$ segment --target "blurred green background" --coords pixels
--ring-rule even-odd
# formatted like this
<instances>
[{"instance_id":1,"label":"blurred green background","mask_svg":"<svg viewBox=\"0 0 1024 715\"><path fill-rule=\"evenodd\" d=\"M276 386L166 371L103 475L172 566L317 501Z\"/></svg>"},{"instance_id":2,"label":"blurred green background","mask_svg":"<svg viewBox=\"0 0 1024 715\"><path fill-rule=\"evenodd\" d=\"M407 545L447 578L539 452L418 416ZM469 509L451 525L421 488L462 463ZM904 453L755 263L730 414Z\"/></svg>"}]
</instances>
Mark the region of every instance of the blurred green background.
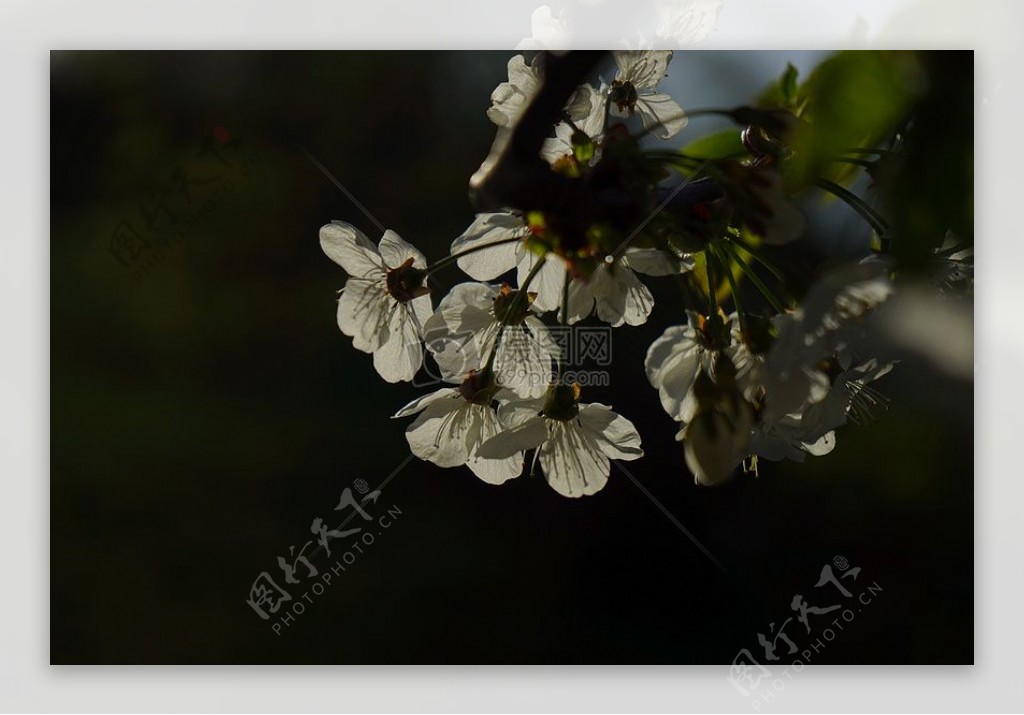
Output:
<instances>
[{"instance_id":1,"label":"blurred green background","mask_svg":"<svg viewBox=\"0 0 1024 715\"><path fill-rule=\"evenodd\" d=\"M330 219L350 220L376 239L377 230L296 150L300 145L324 163L380 220L436 260L473 218L466 183L489 149L494 130L484 114L511 52L444 52L66 52L51 56L51 661L64 663L729 663L743 647L758 655L757 634L787 619L794 593L822 606L813 587L823 566L839 554L863 569L857 587L875 581L884 591L812 662L829 663L964 663L973 661L973 386L910 359L877 385L893 402L870 427L845 427L833 455L802 464L762 462L761 478L743 477L720 489L696 488L683 465L682 450L641 368L647 345L680 315L674 292L656 284L657 304L648 325L614 332L612 383L584 397L610 404L637 423L647 456L627 467L720 560L721 572L620 471L597 496L575 501L561 498L536 477L488 487L463 469L445 470L414 460L388 484L372 514L397 506L402 514L278 636L246 603L253 580L266 570L284 587L275 559L308 540L314 517L331 518L341 492L359 478L378 485L407 455L403 421L389 420L396 409L427 388L385 384L334 324L335 296L345 276L318 248L317 229ZM745 103L790 60L809 69L822 53L676 53L667 87L684 107ZM795 620L786 631L803 647L807 640ZM684 141L714 127L692 122ZM464 279L452 268L440 276L449 285Z\"/></svg>"}]
</instances>

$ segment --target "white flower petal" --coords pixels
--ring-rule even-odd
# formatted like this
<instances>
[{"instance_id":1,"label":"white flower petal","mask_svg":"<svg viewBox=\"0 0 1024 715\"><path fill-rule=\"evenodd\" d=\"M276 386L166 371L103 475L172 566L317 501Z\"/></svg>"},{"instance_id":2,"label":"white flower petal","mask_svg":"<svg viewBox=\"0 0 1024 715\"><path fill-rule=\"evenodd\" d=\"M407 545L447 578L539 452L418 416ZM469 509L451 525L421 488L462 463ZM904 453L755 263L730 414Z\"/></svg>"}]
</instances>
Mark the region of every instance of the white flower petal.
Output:
<instances>
[{"instance_id":1,"label":"white flower petal","mask_svg":"<svg viewBox=\"0 0 1024 715\"><path fill-rule=\"evenodd\" d=\"M442 467L453 467L465 464L469 458L471 445L478 436L480 427L471 408L472 404L460 399L436 401L430 404L406 430L406 437L413 455Z\"/></svg>"},{"instance_id":2,"label":"white flower petal","mask_svg":"<svg viewBox=\"0 0 1024 715\"><path fill-rule=\"evenodd\" d=\"M681 47L692 47L704 41L714 28L723 5L723 0L689 0L682 2L675 0L655 0L655 10L659 20L653 44L665 45L673 43Z\"/></svg>"},{"instance_id":3,"label":"white flower petal","mask_svg":"<svg viewBox=\"0 0 1024 715\"><path fill-rule=\"evenodd\" d=\"M481 458L478 453L480 445L499 434L504 429L492 408L479 405L472 406L479 416L480 426L478 440L471 450L471 457L466 463L476 476L490 484L501 484L520 475L523 471L524 461L523 452L518 451L508 457L501 459L489 459Z\"/></svg>"},{"instance_id":4,"label":"white flower petal","mask_svg":"<svg viewBox=\"0 0 1024 715\"><path fill-rule=\"evenodd\" d=\"M799 462L804 462L806 455L799 442L794 440L788 435L781 434L775 430L757 429L748 450L759 457L773 461L780 461L784 459Z\"/></svg>"},{"instance_id":5,"label":"white flower petal","mask_svg":"<svg viewBox=\"0 0 1024 715\"><path fill-rule=\"evenodd\" d=\"M513 456L517 453L533 449L541 445L547 437L546 419L540 417L535 417L515 427L503 431L483 443L476 452L476 456L483 459L505 459Z\"/></svg>"},{"instance_id":6,"label":"white flower petal","mask_svg":"<svg viewBox=\"0 0 1024 715\"><path fill-rule=\"evenodd\" d=\"M445 377L462 376L471 370L480 369L489 354L499 326L492 313L493 303L498 291L494 287L476 283L464 283L455 286L441 302L437 310L425 324L424 339Z\"/></svg>"},{"instance_id":7,"label":"white flower petal","mask_svg":"<svg viewBox=\"0 0 1024 715\"><path fill-rule=\"evenodd\" d=\"M555 255L550 253L541 258L527 250L519 250L517 269L518 275L517 282L519 287L523 286L530 272L538 260L546 261L543 266L529 284L526 290L537 294L532 307L539 312L548 312L556 309L561 305L563 287L566 276L566 268L564 260Z\"/></svg>"},{"instance_id":8,"label":"white flower petal","mask_svg":"<svg viewBox=\"0 0 1024 715\"><path fill-rule=\"evenodd\" d=\"M573 154L573 148L571 142L571 138L574 132L571 126L563 122L556 126L554 136L546 138L542 144L540 154L541 158L549 164L553 164L565 157Z\"/></svg>"},{"instance_id":9,"label":"white flower petal","mask_svg":"<svg viewBox=\"0 0 1024 715\"><path fill-rule=\"evenodd\" d=\"M384 271L382 259L375 245L360 231L349 223L333 222L322 227L319 233L320 244L325 254L344 269L351 276L365 278L383 277Z\"/></svg>"},{"instance_id":10,"label":"white flower petal","mask_svg":"<svg viewBox=\"0 0 1024 715\"><path fill-rule=\"evenodd\" d=\"M573 420L568 421L548 420L550 436L539 449L539 460L547 481L551 487L564 496L573 498L593 494L601 490L607 482L610 469L609 459L598 446L594 438Z\"/></svg>"},{"instance_id":11,"label":"white flower petal","mask_svg":"<svg viewBox=\"0 0 1024 715\"><path fill-rule=\"evenodd\" d=\"M532 12L531 19L531 37L522 39L515 49L520 50L550 50L567 49L568 37L566 11L564 7L560 10L557 18L553 15L550 7L546 5L541 5Z\"/></svg>"},{"instance_id":12,"label":"white flower petal","mask_svg":"<svg viewBox=\"0 0 1024 715\"><path fill-rule=\"evenodd\" d=\"M731 346L724 351L732 361L736 369L736 382L741 392L747 400L753 401L762 388L762 375L764 363L763 355L756 355L752 353L743 339L738 316L735 312L728 316L732 327L731 332Z\"/></svg>"},{"instance_id":13,"label":"white flower petal","mask_svg":"<svg viewBox=\"0 0 1024 715\"><path fill-rule=\"evenodd\" d=\"M669 95L660 93L639 95L636 104L636 112L640 115L645 129L652 129L652 134L661 139L667 139L679 133L688 124L688 119L680 105L673 100Z\"/></svg>"},{"instance_id":14,"label":"white flower petal","mask_svg":"<svg viewBox=\"0 0 1024 715\"><path fill-rule=\"evenodd\" d=\"M378 373L389 383L404 381L411 381L422 364L421 327L409 306L400 305L391 318L387 340L374 353L374 365Z\"/></svg>"},{"instance_id":15,"label":"white flower petal","mask_svg":"<svg viewBox=\"0 0 1024 715\"><path fill-rule=\"evenodd\" d=\"M539 397L545 392L552 378L551 362L552 358L551 348L553 343L540 321L534 319L535 323L531 323L531 330L527 330L523 325L510 325L505 328L495 359L495 372L499 383L523 397ZM538 325L543 332L538 334L534 333Z\"/></svg>"},{"instance_id":16,"label":"white flower petal","mask_svg":"<svg viewBox=\"0 0 1024 715\"><path fill-rule=\"evenodd\" d=\"M802 309L777 319L778 336L767 356L767 371L784 377L795 372L799 367L815 365L823 358L841 349L862 329L863 319L891 295L894 287L888 276L890 268L885 261L866 261L853 265L843 266L828 273L811 287L803 302Z\"/></svg>"},{"instance_id":17,"label":"white flower petal","mask_svg":"<svg viewBox=\"0 0 1024 715\"><path fill-rule=\"evenodd\" d=\"M425 323L425 331L428 336L467 336L487 328L490 323L494 322L492 311L494 300L498 293L494 287L478 283L463 283L455 286L441 301L436 311Z\"/></svg>"},{"instance_id":18,"label":"white flower petal","mask_svg":"<svg viewBox=\"0 0 1024 715\"><path fill-rule=\"evenodd\" d=\"M393 415L393 418L399 418L420 412L432 403L440 399L460 397L459 392L457 388L443 388L413 400Z\"/></svg>"},{"instance_id":19,"label":"white flower petal","mask_svg":"<svg viewBox=\"0 0 1024 715\"><path fill-rule=\"evenodd\" d=\"M524 319L524 324L531 333L533 339L547 355L556 360L560 353L561 349L552 336L547 326L538 318L531 314Z\"/></svg>"},{"instance_id":20,"label":"white flower petal","mask_svg":"<svg viewBox=\"0 0 1024 715\"><path fill-rule=\"evenodd\" d=\"M684 273L692 269L694 265L694 259L688 255L676 255L664 250L653 248L637 248L631 247L626 250L622 261L629 267L637 272L652 276L664 276Z\"/></svg>"},{"instance_id":21,"label":"white flower petal","mask_svg":"<svg viewBox=\"0 0 1024 715\"><path fill-rule=\"evenodd\" d=\"M629 267L621 264L601 265L591 277L589 283L595 297L598 317L614 327L620 326L624 323L635 326L645 323L653 307L653 296Z\"/></svg>"},{"instance_id":22,"label":"white flower petal","mask_svg":"<svg viewBox=\"0 0 1024 715\"><path fill-rule=\"evenodd\" d=\"M517 250L520 244L509 239L524 238L529 234L529 229L520 216L507 212L478 214L473 222L464 233L453 241L450 251L453 255L502 241L508 241L489 248L477 250L459 258L456 262L462 270L476 280L485 281L494 279L515 267L517 259Z\"/></svg>"},{"instance_id":23,"label":"white flower petal","mask_svg":"<svg viewBox=\"0 0 1024 715\"><path fill-rule=\"evenodd\" d=\"M499 421L507 428L517 427L539 416L543 406L543 399L538 398L524 400L519 398L507 400L502 400L511 394L507 391L498 393L497 397L501 402L498 412Z\"/></svg>"},{"instance_id":24,"label":"white flower petal","mask_svg":"<svg viewBox=\"0 0 1024 715\"><path fill-rule=\"evenodd\" d=\"M752 453L770 460L787 459L800 462L804 461L806 455L821 456L832 451L835 445L835 435L833 430L824 425L820 418L820 405L816 405L799 415L788 415L779 420L770 421L762 419L755 430L748 449ZM845 416L835 426L845 422Z\"/></svg>"},{"instance_id":25,"label":"white flower petal","mask_svg":"<svg viewBox=\"0 0 1024 715\"><path fill-rule=\"evenodd\" d=\"M697 483L707 486L718 485L728 480L740 463L750 442L753 417L750 407L743 403L735 415L728 416L717 410L702 412L685 428L684 447L685 460Z\"/></svg>"},{"instance_id":26,"label":"white flower petal","mask_svg":"<svg viewBox=\"0 0 1024 715\"><path fill-rule=\"evenodd\" d=\"M595 297L593 288L590 283L579 280L573 280L570 285L569 292L568 321L570 325L575 323L587 317L593 312L595 303Z\"/></svg>"},{"instance_id":27,"label":"white flower petal","mask_svg":"<svg viewBox=\"0 0 1024 715\"><path fill-rule=\"evenodd\" d=\"M598 446L606 456L613 459L634 460L643 456L640 436L632 422L611 410L608 406L598 403L592 403L581 407L578 418L583 428L590 431Z\"/></svg>"},{"instance_id":28,"label":"white flower petal","mask_svg":"<svg viewBox=\"0 0 1024 715\"><path fill-rule=\"evenodd\" d=\"M672 51L614 51L613 55L619 70L616 79L631 82L637 90L655 88L666 75L668 65L672 58Z\"/></svg>"},{"instance_id":29,"label":"white flower petal","mask_svg":"<svg viewBox=\"0 0 1024 715\"><path fill-rule=\"evenodd\" d=\"M433 314L433 310L430 295L426 294L413 299L406 304L411 310L412 315L419 327L421 336L426 324ZM423 284L426 285L426 280Z\"/></svg>"},{"instance_id":30,"label":"white flower petal","mask_svg":"<svg viewBox=\"0 0 1024 715\"><path fill-rule=\"evenodd\" d=\"M696 338L690 325L677 325L666 328L661 335L649 346L645 360L645 369L649 380L653 387L660 389L662 381L662 374L669 359L675 353L693 347L696 343Z\"/></svg>"},{"instance_id":31,"label":"white flower petal","mask_svg":"<svg viewBox=\"0 0 1024 715\"><path fill-rule=\"evenodd\" d=\"M366 279L349 278L338 301L337 314L337 322L342 333L352 337L355 348L367 353L374 352L388 338L391 312L397 310L396 302L387 294L382 280L374 282Z\"/></svg>"},{"instance_id":32,"label":"white flower petal","mask_svg":"<svg viewBox=\"0 0 1024 715\"><path fill-rule=\"evenodd\" d=\"M596 138L603 133L605 121L605 104L608 96L587 84L580 87L572 97L566 111L573 123L583 132L592 138Z\"/></svg>"},{"instance_id":33,"label":"white flower petal","mask_svg":"<svg viewBox=\"0 0 1024 715\"><path fill-rule=\"evenodd\" d=\"M422 269L426 268L426 259L420 251L404 240L395 232L389 229L384 234L379 244L380 253L386 266L393 269L403 265L409 258L413 259L413 266Z\"/></svg>"},{"instance_id":34,"label":"white flower petal","mask_svg":"<svg viewBox=\"0 0 1024 715\"><path fill-rule=\"evenodd\" d=\"M815 442L810 444L804 443L802 446L805 451L813 456L823 456L831 452L834 448L836 443L834 431L829 431Z\"/></svg>"},{"instance_id":35,"label":"white flower petal","mask_svg":"<svg viewBox=\"0 0 1024 715\"><path fill-rule=\"evenodd\" d=\"M508 71L509 81L501 83L491 94L492 105L487 112L488 118L498 126L513 126L529 101L536 92L539 85L539 74L537 68L526 64L524 57L520 55L514 55L508 63Z\"/></svg>"},{"instance_id":36,"label":"white flower petal","mask_svg":"<svg viewBox=\"0 0 1024 715\"><path fill-rule=\"evenodd\" d=\"M650 382L659 392L659 397L666 412L677 421L688 422L693 416L695 404L691 389L700 369L710 370L710 354L699 345L691 326L671 326L649 348L645 365Z\"/></svg>"}]
</instances>

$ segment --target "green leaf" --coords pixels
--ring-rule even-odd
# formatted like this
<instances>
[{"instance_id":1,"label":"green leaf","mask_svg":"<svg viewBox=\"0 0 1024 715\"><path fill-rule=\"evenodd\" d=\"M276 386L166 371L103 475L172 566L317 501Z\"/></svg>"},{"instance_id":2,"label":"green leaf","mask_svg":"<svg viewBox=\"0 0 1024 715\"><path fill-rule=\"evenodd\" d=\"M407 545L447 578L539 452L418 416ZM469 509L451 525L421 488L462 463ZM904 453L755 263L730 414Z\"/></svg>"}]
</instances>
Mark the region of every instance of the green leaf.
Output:
<instances>
[{"instance_id":1,"label":"green leaf","mask_svg":"<svg viewBox=\"0 0 1024 715\"><path fill-rule=\"evenodd\" d=\"M684 147L681 151L683 155L699 159L721 159L743 157L747 154L742 142L741 133L738 129L730 129L709 135L696 140Z\"/></svg>"},{"instance_id":2,"label":"green leaf","mask_svg":"<svg viewBox=\"0 0 1024 715\"><path fill-rule=\"evenodd\" d=\"M846 51L837 54L819 65L797 92L797 103L805 103L801 116L807 123L795 133L792 143L794 153L786 167L787 183L792 190L803 188L821 176L841 184L853 174L855 167L832 161L854 147L873 147L900 127L921 83L921 67L916 55L910 52Z\"/></svg>"},{"instance_id":3,"label":"green leaf","mask_svg":"<svg viewBox=\"0 0 1024 715\"><path fill-rule=\"evenodd\" d=\"M795 112L798 107L798 69L788 62L787 67L781 76L772 83L758 98L757 105L762 108L778 108L787 109Z\"/></svg>"}]
</instances>

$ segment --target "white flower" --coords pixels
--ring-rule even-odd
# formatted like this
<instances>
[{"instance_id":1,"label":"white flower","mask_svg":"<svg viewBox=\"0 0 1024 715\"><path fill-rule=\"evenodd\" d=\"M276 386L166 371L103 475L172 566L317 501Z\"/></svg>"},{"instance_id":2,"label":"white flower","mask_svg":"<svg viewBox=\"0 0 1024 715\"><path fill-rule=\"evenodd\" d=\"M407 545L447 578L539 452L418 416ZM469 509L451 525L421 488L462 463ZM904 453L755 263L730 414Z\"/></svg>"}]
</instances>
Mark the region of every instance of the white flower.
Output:
<instances>
[{"instance_id":1,"label":"white flower","mask_svg":"<svg viewBox=\"0 0 1024 715\"><path fill-rule=\"evenodd\" d=\"M755 417L754 407L742 396L737 383L737 367L725 353L715 352L713 372L703 368L699 370L691 390L696 407L693 419L686 423L675 437L684 442L685 460L698 485L712 486L722 483L730 478L746 454Z\"/></svg>"},{"instance_id":2,"label":"white flower","mask_svg":"<svg viewBox=\"0 0 1024 715\"><path fill-rule=\"evenodd\" d=\"M801 409L803 405L819 402L825 396L829 384L819 369L821 362L835 357L842 368L850 367L851 357L849 347L862 339L865 329L865 319L893 293L894 287L888 275L890 269L885 261L871 259L839 268L827 274L812 287L800 308L775 320L778 336L767 356L762 376L766 393L766 408L769 422Z\"/></svg>"},{"instance_id":3,"label":"white flower","mask_svg":"<svg viewBox=\"0 0 1024 715\"><path fill-rule=\"evenodd\" d=\"M811 425L804 425L802 415L785 415L779 420L765 421L756 426L749 445L749 453L774 461L785 459L802 462L808 453L813 456L822 456L832 451L836 443L834 430L830 430L820 433Z\"/></svg>"},{"instance_id":4,"label":"white flower","mask_svg":"<svg viewBox=\"0 0 1024 715\"><path fill-rule=\"evenodd\" d=\"M425 273L426 261L421 253L390 230L385 231L378 248L367 237L352 225L334 221L320 229L320 243L325 254L343 268L349 275L338 302L337 321L342 332L353 338L353 345L360 351L372 353L375 369L387 382L410 381L422 365L422 328L432 311Z\"/></svg>"},{"instance_id":5,"label":"white flower","mask_svg":"<svg viewBox=\"0 0 1024 715\"><path fill-rule=\"evenodd\" d=\"M889 373L895 364L872 358L859 365L842 371L834 361L829 365L832 374L817 370L827 386L822 396L803 405L797 411L778 417L765 410L762 421L755 430L750 446L750 452L772 460L789 459L802 462L805 455L820 456L831 452L836 443L834 431L850 418L861 424L872 417L872 410L886 405L886 399L867 384ZM768 393L768 404L771 404L771 393Z\"/></svg>"},{"instance_id":6,"label":"white flower","mask_svg":"<svg viewBox=\"0 0 1024 715\"><path fill-rule=\"evenodd\" d=\"M680 47L700 45L714 28L723 4L723 0L655 0L654 5L658 23L653 39L647 39L645 32L637 31L639 41L630 42L624 38L613 44L636 49L673 44ZM582 0L577 4L585 6L579 9L573 1L562 7L556 16L548 5L539 6L531 15L531 37L525 38L516 45L516 50L564 50L574 45L610 44L606 40L594 39L593 32L579 36L577 31L589 29L585 24L581 25L576 18L580 15L593 18L591 7L600 4L603 0Z\"/></svg>"},{"instance_id":7,"label":"white flower","mask_svg":"<svg viewBox=\"0 0 1024 715\"><path fill-rule=\"evenodd\" d=\"M469 228L451 244L451 254L470 252L459 258L457 262L460 268L477 281L490 281L515 268L517 272L518 286L522 285L538 260L545 260L544 264L526 289L536 295L532 306L540 312L547 312L557 309L561 302L566 275L565 262L550 252L541 258L526 246L525 240L532 233L520 215L509 212L479 214Z\"/></svg>"},{"instance_id":8,"label":"white flower","mask_svg":"<svg viewBox=\"0 0 1024 715\"><path fill-rule=\"evenodd\" d=\"M627 249L623 257L612 263L602 263L586 280L579 283L576 294L570 296L570 310L569 319L572 324L587 316L596 309L599 318L614 327L626 324L635 326L645 323L653 307L653 297L649 290L638 278L632 267L631 258L638 253L654 249Z\"/></svg>"},{"instance_id":9,"label":"white flower","mask_svg":"<svg viewBox=\"0 0 1024 715\"><path fill-rule=\"evenodd\" d=\"M524 296L504 285L500 288L480 283L464 283L456 286L441 302L437 310L425 325L425 342L438 364L444 378L462 377L471 370L480 370L489 358L500 333L501 335L492 365L498 384L523 397L537 397L544 393L552 377L551 362L557 358L559 350L544 325L531 311L532 293Z\"/></svg>"},{"instance_id":10,"label":"white flower","mask_svg":"<svg viewBox=\"0 0 1024 715\"><path fill-rule=\"evenodd\" d=\"M494 392L493 385L481 384L477 374L469 376L460 388L443 388L411 402L396 413L395 418L421 413L406 430L406 438L414 455L444 468L466 465L482 480L491 484L500 484L521 474L523 467L523 452L515 452L499 459L482 459L478 453L481 444L500 433L503 428L491 403Z\"/></svg>"},{"instance_id":11,"label":"white flower","mask_svg":"<svg viewBox=\"0 0 1024 715\"><path fill-rule=\"evenodd\" d=\"M478 213L471 226L451 244L451 255L466 253L457 260L458 267L477 281L493 280L512 269L525 258L524 240L530 235L530 229L521 216L512 212Z\"/></svg>"},{"instance_id":12,"label":"white flower","mask_svg":"<svg viewBox=\"0 0 1024 715\"><path fill-rule=\"evenodd\" d=\"M488 458L503 458L526 450L537 449L535 461L539 461L548 484L563 496L574 497L595 494L606 485L610 470L610 459L635 460L643 455L640 437L632 423L606 406L598 403L579 404L579 387L574 386L552 386L545 397L533 400L503 403L499 409L499 418L511 428L486 442L479 449L479 455Z\"/></svg>"},{"instance_id":13,"label":"white flower","mask_svg":"<svg viewBox=\"0 0 1024 715\"><path fill-rule=\"evenodd\" d=\"M516 46L515 50L567 50L570 38L565 6L560 10L557 17L553 15L551 8L546 5L541 5L535 9L531 15L531 37L522 39Z\"/></svg>"},{"instance_id":14,"label":"white flower","mask_svg":"<svg viewBox=\"0 0 1024 715\"><path fill-rule=\"evenodd\" d=\"M572 140L575 130L573 126L587 136L591 141L596 141L604 131L606 96L589 85L583 85L577 91L574 100L578 113L585 113L582 118L574 118L572 125L563 121L556 125L554 137L546 138L541 149L541 157L552 165L574 154ZM591 162L596 161L597 155Z\"/></svg>"},{"instance_id":15,"label":"white flower","mask_svg":"<svg viewBox=\"0 0 1024 715\"><path fill-rule=\"evenodd\" d=\"M861 332L865 318L894 293L894 286L889 276L891 269L889 262L880 258L871 257L856 264L841 267L828 273L811 288L804 300L801 309L795 314L799 319L792 324L792 336L788 327L785 332L780 330L779 343L785 343L787 339L801 343L808 350L812 349L827 354L841 350L850 341L849 332Z\"/></svg>"},{"instance_id":16,"label":"white flower","mask_svg":"<svg viewBox=\"0 0 1024 715\"><path fill-rule=\"evenodd\" d=\"M823 400L812 404L805 409L802 415L804 424L812 426L815 432L834 429L844 424L849 416L857 424L863 424L874 418L874 409L887 407L887 399L868 385L889 373L896 364L871 358L864 362L832 375L831 389Z\"/></svg>"},{"instance_id":17,"label":"white flower","mask_svg":"<svg viewBox=\"0 0 1024 715\"><path fill-rule=\"evenodd\" d=\"M714 28L723 5L722 0L656 0L655 9L659 20L654 43L663 46L671 40L680 47L698 45L704 41Z\"/></svg>"},{"instance_id":18,"label":"white flower","mask_svg":"<svg viewBox=\"0 0 1024 715\"><path fill-rule=\"evenodd\" d=\"M680 132L686 125L688 121L681 107L669 95L655 91L658 85L665 76L672 56L672 51L615 51L613 55L618 66L616 77L607 89L612 114L621 117L639 115L645 128L651 129L654 135L663 139L669 138Z\"/></svg>"},{"instance_id":19,"label":"white flower","mask_svg":"<svg viewBox=\"0 0 1024 715\"><path fill-rule=\"evenodd\" d=\"M543 54L538 54L528 66L523 55L514 55L508 63L508 81L500 83L491 94L492 105L487 112L488 118L499 127L512 127L539 89L543 75ZM586 120L592 111L590 92L591 88L585 85L577 90L567 103L565 110L573 122Z\"/></svg>"},{"instance_id":20,"label":"white flower","mask_svg":"<svg viewBox=\"0 0 1024 715\"><path fill-rule=\"evenodd\" d=\"M728 480L745 457L750 443L754 416L753 410L747 402L740 400L731 410L711 409L699 412L677 435L677 440L682 440L684 445L684 457L688 468L694 475L695 483L706 486L716 486Z\"/></svg>"},{"instance_id":21,"label":"white flower","mask_svg":"<svg viewBox=\"0 0 1024 715\"><path fill-rule=\"evenodd\" d=\"M460 268L473 278L480 281L491 281L515 268L520 287L539 260L545 262L526 289L537 294L532 306L541 313L559 309L563 299L564 285L568 274L566 261L550 251L542 257L525 245L531 231L521 217L513 212L479 214L473 223L451 246L451 254L466 253L456 261ZM645 322L653 306L653 296L636 276L636 272L659 276L682 273L691 269L694 263L688 255L674 255L658 249L630 247L615 262L602 264L587 278L570 279L568 321L574 323L590 315L596 307L599 318L616 327L623 324L638 325Z\"/></svg>"},{"instance_id":22,"label":"white flower","mask_svg":"<svg viewBox=\"0 0 1024 715\"><path fill-rule=\"evenodd\" d=\"M671 254L659 249L630 247L616 260L609 263L606 259L580 286L578 296L570 295L570 323L588 316L595 308L599 318L614 327L626 324L633 326L645 323L653 307L653 295L635 274L642 273L653 276L680 274L690 270L694 264L691 256Z\"/></svg>"},{"instance_id":23,"label":"white flower","mask_svg":"<svg viewBox=\"0 0 1024 715\"><path fill-rule=\"evenodd\" d=\"M690 422L696 414L698 406L694 388L698 375L703 372L713 376L715 362L719 352L728 357L736 370L736 383L742 395L747 399L753 399L760 389L761 357L753 354L742 339L739 323L735 313L727 317L722 313L709 318L688 310L688 324L680 326L670 326L649 348L645 362L645 367L649 381L658 391L663 408L674 419L685 424Z\"/></svg>"}]
</instances>

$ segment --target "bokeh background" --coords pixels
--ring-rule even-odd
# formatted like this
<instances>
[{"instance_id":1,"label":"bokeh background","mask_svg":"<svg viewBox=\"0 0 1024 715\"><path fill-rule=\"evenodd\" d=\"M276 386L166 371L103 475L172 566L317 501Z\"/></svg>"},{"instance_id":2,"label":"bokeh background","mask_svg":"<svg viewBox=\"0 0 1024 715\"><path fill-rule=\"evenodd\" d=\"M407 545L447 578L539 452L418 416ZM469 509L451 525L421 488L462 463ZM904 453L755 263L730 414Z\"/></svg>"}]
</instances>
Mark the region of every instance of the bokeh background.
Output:
<instances>
[{"instance_id":1,"label":"bokeh background","mask_svg":"<svg viewBox=\"0 0 1024 715\"><path fill-rule=\"evenodd\" d=\"M793 615L789 603L798 592L816 606L837 601L814 586L823 565L840 555L862 570L855 592L874 582L883 590L812 661L818 663L964 663L973 661L973 383L910 358L878 384L892 403L870 426L844 428L832 455L800 464L762 462L761 473L713 490L693 486L669 420L642 372L646 346L681 315L674 292L655 285L658 301L648 325L614 331L611 385L588 394L633 419L644 438L645 458L626 465L639 482L714 555L713 564L640 489L616 469L603 492L582 500L561 499L538 476L492 488L463 469L445 470L414 460L386 484L374 514L398 507L399 516L279 635L246 604L252 582L265 570L285 587L275 560L308 540L315 516L333 520L340 493L360 478L376 486L402 462L408 451L396 409L427 388L385 384L335 325L335 295L345 277L320 251L316 231L331 218L353 222L375 238L376 228L301 154L300 146L324 163L378 219L436 259L473 219L466 184L490 148L494 130L483 113L512 53L306 52L60 52L51 56L51 660L55 663L730 663L744 647L761 659L756 636ZM825 53L677 52L665 86L684 107L735 105L748 101L790 62L808 71ZM863 226L832 205L834 235L856 239ZM786 630L803 650L809 639L794 620ZM693 120L687 139L716 127ZM449 285L464 279L451 268L439 277Z\"/></svg>"}]
</instances>

